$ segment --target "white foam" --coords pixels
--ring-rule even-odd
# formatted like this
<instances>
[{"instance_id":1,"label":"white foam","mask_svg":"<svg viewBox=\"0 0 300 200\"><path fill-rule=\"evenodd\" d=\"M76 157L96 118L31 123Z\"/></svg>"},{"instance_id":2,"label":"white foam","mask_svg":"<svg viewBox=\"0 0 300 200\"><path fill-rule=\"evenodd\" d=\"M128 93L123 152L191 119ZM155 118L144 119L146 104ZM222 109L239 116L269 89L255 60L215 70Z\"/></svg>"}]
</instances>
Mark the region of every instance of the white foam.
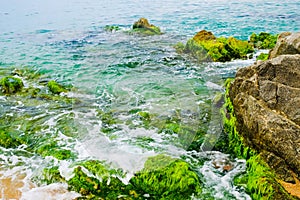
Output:
<instances>
[{"instance_id":1,"label":"white foam","mask_svg":"<svg viewBox=\"0 0 300 200\"><path fill-rule=\"evenodd\" d=\"M238 191L236 187L232 182L235 176L245 171L246 169L246 161L237 159L233 160L229 160L229 155L218 152L213 151L211 152L205 152L210 159L210 160L205 162L204 164L199 170L203 175L205 188L208 188L209 190L213 190L213 195L215 198L222 199L227 198L224 196L224 192L228 193L235 197L236 199L251 200L249 195L242 191ZM223 171L225 166L230 166L231 169L227 172Z\"/></svg>"},{"instance_id":2,"label":"white foam","mask_svg":"<svg viewBox=\"0 0 300 200\"><path fill-rule=\"evenodd\" d=\"M70 193L68 190L68 185L64 183L54 183L52 184L35 188L32 189L26 192L23 192L22 195L21 200L30 200L34 199L51 200L72 200L77 198L81 196L81 195L77 193L72 191Z\"/></svg>"}]
</instances>

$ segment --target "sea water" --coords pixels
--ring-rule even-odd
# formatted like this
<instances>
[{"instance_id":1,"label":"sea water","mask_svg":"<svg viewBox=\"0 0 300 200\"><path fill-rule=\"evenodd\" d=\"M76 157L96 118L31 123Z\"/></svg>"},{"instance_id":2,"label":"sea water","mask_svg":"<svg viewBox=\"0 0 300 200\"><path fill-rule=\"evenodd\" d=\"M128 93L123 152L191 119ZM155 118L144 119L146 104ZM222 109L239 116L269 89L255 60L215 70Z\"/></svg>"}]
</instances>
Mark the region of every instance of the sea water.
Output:
<instances>
[{"instance_id":1,"label":"sea water","mask_svg":"<svg viewBox=\"0 0 300 200\"><path fill-rule=\"evenodd\" d=\"M224 63L198 63L176 53L173 46L180 41L184 43L196 33L203 29L211 31L217 36L233 36L237 38L247 40L252 33L267 32L274 34L286 31L299 31L300 23L300 2L293 0L282 1L234 0L179 1L171 0L163 1L109 0L44 0L8 1L0 0L0 71L6 71L27 66L32 69L43 73L47 80L54 79L61 83L73 85L77 90L67 95L79 99L81 103L69 106L53 103L34 104L10 97L0 96L0 118L10 120L5 124L1 124L2 128L10 127L21 135L31 128L26 126L26 122L39 128L35 133L41 138L50 138L58 141L63 147L76 153L78 161L90 158L106 161L114 167L123 169L128 175L121 180L126 183L134 173L142 169L145 161L148 157L163 153L176 157L185 156L188 162L196 162L195 158L204 158L208 160L196 170L203 175L204 193L213 194L214 199L250 199L246 192L232 184L234 176L245 171L245 161L231 158L228 155L213 151L187 151L195 134L191 127L191 138L187 138L184 144L178 142L178 137L159 132L155 127L146 128L140 125L132 111L137 110L146 111L159 118L164 118L179 113L183 124L190 127L204 126L208 134L219 135L222 130L220 126L220 119L212 103L216 95L224 92L222 85L227 77L233 77L238 68L250 65L255 61L255 57L249 60L240 60ZM27 151L27 146L22 145L16 148L8 148L0 147L0 192L2 199L74 199L80 195L67 190L67 184L53 183L49 185L41 185L38 180L44 167L59 166L60 173L66 178L72 176L72 164L77 160L68 160L60 161L52 157L45 157ZM160 27L164 34L146 37L127 34L126 31L141 17L146 17L152 23ZM113 111L115 117L121 122L111 134L105 134L101 130L103 123L96 112L100 111ZM120 27L121 31L105 32L105 25L114 25ZM233 169L226 174L221 170L224 163L230 163ZM140 138L151 138L150 142L141 143ZM14 119L24 117L24 121L14 123ZM218 169L214 166L217 161L220 165ZM64 125L70 128L67 132ZM215 116L208 117L213 112Z\"/></svg>"}]
</instances>

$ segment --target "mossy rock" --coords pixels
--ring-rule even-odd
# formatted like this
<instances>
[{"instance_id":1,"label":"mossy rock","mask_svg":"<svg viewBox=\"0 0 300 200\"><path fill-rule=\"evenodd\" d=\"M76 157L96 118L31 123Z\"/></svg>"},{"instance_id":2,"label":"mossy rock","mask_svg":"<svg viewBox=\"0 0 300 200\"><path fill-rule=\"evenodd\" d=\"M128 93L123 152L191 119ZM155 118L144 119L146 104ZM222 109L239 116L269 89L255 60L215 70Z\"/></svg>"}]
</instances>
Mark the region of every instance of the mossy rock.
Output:
<instances>
[{"instance_id":1,"label":"mossy rock","mask_svg":"<svg viewBox=\"0 0 300 200\"><path fill-rule=\"evenodd\" d=\"M160 28L152 24L150 24L146 18L140 18L139 20L134 23L132 28L134 33L137 33L145 35L158 35L162 34Z\"/></svg>"},{"instance_id":2,"label":"mossy rock","mask_svg":"<svg viewBox=\"0 0 300 200\"><path fill-rule=\"evenodd\" d=\"M114 111L106 111L98 110L98 112L97 116L99 116L102 122L101 131L106 134L109 134L114 132L118 130L119 130L118 124L122 122L119 120L118 119L113 112Z\"/></svg>"},{"instance_id":3,"label":"mossy rock","mask_svg":"<svg viewBox=\"0 0 300 200\"><path fill-rule=\"evenodd\" d=\"M257 58L257 60L262 60L263 61L268 60L269 56L269 54L267 53L261 53Z\"/></svg>"},{"instance_id":4,"label":"mossy rock","mask_svg":"<svg viewBox=\"0 0 300 200\"><path fill-rule=\"evenodd\" d=\"M144 169L137 173L130 181L130 182L139 193L144 194L149 194L152 199L189 199L193 195L199 195L201 192L201 182L198 176L191 168L189 164L179 159L175 159L168 156L163 155L159 155L154 157L150 157L146 162L144 166Z\"/></svg>"},{"instance_id":5,"label":"mossy rock","mask_svg":"<svg viewBox=\"0 0 300 200\"><path fill-rule=\"evenodd\" d=\"M21 91L24 86L23 81L19 78L17 78L13 76L6 76L0 80L1 91L6 94L13 94L17 92Z\"/></svg>"},{"instance_id":6,"label":"mossy rock","mask_svg":"<svg viewBox=\"0 0 300 200\"><path fill-rule=\"evenodd\" d=\"M42 177L41 181L44 183L48 184L48 185L53 183L62 182L66 182L65 178L62 177L60 173L59 168L58 166L53 166L55 167L47 168L46 168L43 170Z\"/></svg>"},{"instance_id":7,"label":"mossy rock","mask_svg":"<svg viewBox=\"0 0 300 200\"><path fill-rule=\"evenodd\" d=\"M215 147L215 150L220 150L226 153L228 153L236 157L246 159L247 161L247 166L246 173L237 176L234 181L235 185L245 188L247 193L250 195L253 200L285 199L291 200L295 197L290 196L277 181L278 178L273 170L269 166L261 157L259 153L253 150L249 147L245 145L244 139L238 132L236 127L237 120L234 114L234 108L230 98L229 97L229 93L230 85L232 80L228 79L225 83L226 88L225 99L225 103L222 109L224 133L221 135L220 139Z\"/></svg>"},{"instance_id":8,"label":"mossy rock","mask_svg":"<svg viewBox=\"0 0 300 200\"><path fill-rule=\"evenodd\" d=\"M47 85L50 91L54 94L59 94L63 92L67 92L68 91L65 87L53 80L52 80L50 81L49 81Z\"/></svg>"},{"instance_id":9,"label":"mossy rock","mask_svg":"<svg viewBox=\"0 0 300 200\"><path fill-rule=\"evenodd\" d=\"M250 37L250 41L252 45L256 48L261 49L271 49L275 47L277 40L278 34L274 35L264 32L262 32L257 35L256 33L252 33L252 35Z\"/></svg>"},{"instance_id":10,"label":"mossy rock","mask_svg":"<svg viewBox=\"0 0 300 200\"><path fill-rule=\"evenodd\" d=\"M104 28L105 31L114 32L121 30L121 28L119 26L115 25L106 25Z\"/></svg>"},{"instance_id":11,"label":"mossy rock","mask_svg":"<svg viewBox=\"0 0 300 200\"><path fill-rule=\"evenodd\" d=\"M16 75L23 78L27 80L35 80L39 79L42 75L40 71L35 70L31 67L27 66L20 68L15 68L12 72L11 74L15 76Z\"/></svg>"},{"instance_id":12,"label":"mossy rock","mask_svg":"<svg viewBox=\"0 0 300 200\"><path fill-rule=\"evenodd\" d=\"M84 199L118 199L120 196L127 197L123 199L130 199L129 197L136 197L138 194L134 193L130 186L124 184L117 176L121 176L122 172L117 170L108 169L103 163L97 160L89 160L82 163L79 163L77 167L75 167L74 172L74 176L69 180L67 182L69 186L69 190L75 191L83 195Z\"/></svg>"},{"instance_id":13,"label":"mossy rock","mask_svg":"<svg viewBox=\"0 0 300 200\"><path fill-rule=\"evenodd\" d=\"M64 160L69 159L76 156L71 152L71 151L62 147L58 145L58 141L53 140L52 142L50 138L50 142L47 141L43 144L39 145L36 151L36 153L37 153L44 157L48 156L52 156L58 159L59 160Z\"/></svg>"},{"instance_id":14,"label":"mossy rock","mask_svg":"<svg viewBox=\"0 0 300 200\"><path fill-rule=\"evenodd\" d=\"M183 52L191 55L199 61L215 61L222 62L229 61L233 59L246 59L248 54L254 51L253 47L246 41L239 40L233 37L226 38L224 37L216 38L212 33L205 30L202 30L196 34L193 38L188 40L183 51ZM182 51L182 45L177 45L176 47L178 52Z\"/></svg>"},{"instance_id":15,"label":"mossy rock","mask_svg":"<svg viewBox=\"0 0 300 200\"><path fill-rule=\"evenodd\" d=\"M20 138L15 137L14 134L8 132L4 130L0 130L0 146L7 148L14 148L22 144L23 143L20 139Z\"/></svg>"}]
</instances>

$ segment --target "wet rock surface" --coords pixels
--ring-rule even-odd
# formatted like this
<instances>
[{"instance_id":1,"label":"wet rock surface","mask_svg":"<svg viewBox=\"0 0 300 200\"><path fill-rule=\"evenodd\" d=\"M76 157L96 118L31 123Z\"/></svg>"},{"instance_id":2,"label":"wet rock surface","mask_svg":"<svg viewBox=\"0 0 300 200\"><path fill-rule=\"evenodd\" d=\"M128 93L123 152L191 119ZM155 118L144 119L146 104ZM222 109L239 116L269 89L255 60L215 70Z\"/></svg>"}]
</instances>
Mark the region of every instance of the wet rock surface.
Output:
<instances>
[{"instance_id":1,"label":"wet rock surface","mask_svg":"<svg viewBox=\"0 0 300 200\"><path fill-rule=\"evenodd\" d=\"M280 55L289 54L300 54L300 32L296 33L284 32L279 35L278 38L276 45L270 52L270 58L274 58Z\"/></svg>"},{"instance_id":2,"label":"wet rock surface","mask_svg":"<svg viewBox=\"0 0 300 200\"><path fill-rule=\"evenodd\" d=\"M258 62L251 66L239 70L236 75L235 81L231 84L229 94L234 106L235 114L237 118L237 127L239 132L244 138L245 143L262 154L262 156L272 168L274 168L279 177L286 182L295 183L295 177L300 177L300 81L300 55L296 54L290 55L297 52L295 47L293 51L289 51L296 43L290 40L299 41L300 37L295 38L295 34L284 33L279 36L279 40L271 55L272 59L262 62ZM290 54L288 55L280 55L282 54Z\"/></svg>"}]
</instances>

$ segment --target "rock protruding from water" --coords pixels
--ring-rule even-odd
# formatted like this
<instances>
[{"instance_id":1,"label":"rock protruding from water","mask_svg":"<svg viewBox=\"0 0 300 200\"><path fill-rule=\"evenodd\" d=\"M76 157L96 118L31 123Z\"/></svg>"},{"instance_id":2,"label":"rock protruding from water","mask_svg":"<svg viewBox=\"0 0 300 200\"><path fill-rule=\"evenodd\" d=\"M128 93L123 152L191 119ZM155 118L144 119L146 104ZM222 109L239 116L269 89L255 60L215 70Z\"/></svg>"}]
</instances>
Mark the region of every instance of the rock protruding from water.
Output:
<instances>
[{"instance_id":1,"label":"rock protruding from water","mask_svg":"<svg viewBox=\"0 0 300 200\"><path fill-rule=\"evenodd\" d=\"M276 45L270 52L270 58L274 58L280 55L291 54L300 54L300 32L296 33L284 32L279 35L278 38Z\"/></svg>"},{"instance_id":2,"label":"rock protruding from water","mask_svg":"<svg viewBox=\"0 0 300 200\"><path fill-rule=\"evenodd\" d=\"M8 77L3 77L0 81L0 90L5 94L12 94L21 91L24 86L24 85L21 79L11 76L6 76Z\"/></svg>"},{"instance_id":3,"label":"rock protruding from water","mask_svg":"<svg viewBox=\"0 0 300 200\"><path fill-rule=\"evenodd\" d=\"M252 53L254 50L253 46L246 41L239 40L233 37L226 38L222 37L217 38L213 33L205 30L202 30L196 34L193 38L189 39L185 45L181 43L177 44L175 47L178 53L185 53L190 55L196 59L201 62L213 61L218 62L223 62L230 61L234 59L247 59L247 54Z\"/></svg>"},{"instance_id":4,"label":"rock protruding from water","mask_svg":"<svg viewBox=\"0 0 300 200\"><path fill-rule=\"evenodd\" d=\"M262 49L271 49L275 47L277 41L278 35L273 35L269 33L265 32L260 32L259 34L253 33L250 37L250 42L255 48Z\"/></svg>"},{"instance_id":5,"label":"rock protruding from water","mask_svg":"<svg viewBox=\"0 0 300 200\"><path fill-rule=\"evenodd\" d=\"M162 34L162 33L159 27L158 27L154 25L149 23L149 21L145 18L141 18L133 24L133 30L138 33L140 33L146 35L158 35Z\"/></svg>"},{"instance_id":6,"label":"rock protruding from water","mask_svg":"<svg viewBox=\"0 0 300 200\"><path fill-rule=\"evenodd\" d=\"M234 106L234 110L237 120L237 128L239 132L243 137L246 144L262 153L269 164L283 180L291 183L295 182L293 175L294 173L299 180L300 176L300 54L288 55L279 55L282 54L291 54L298 51L299 47L300 35L287 33L279 35L279 42L276 46L272 56L275 58L262 62L258 62L251 66L239 70L234 81L231 85L229 94Z\"/></svg>"}]
</instances>

